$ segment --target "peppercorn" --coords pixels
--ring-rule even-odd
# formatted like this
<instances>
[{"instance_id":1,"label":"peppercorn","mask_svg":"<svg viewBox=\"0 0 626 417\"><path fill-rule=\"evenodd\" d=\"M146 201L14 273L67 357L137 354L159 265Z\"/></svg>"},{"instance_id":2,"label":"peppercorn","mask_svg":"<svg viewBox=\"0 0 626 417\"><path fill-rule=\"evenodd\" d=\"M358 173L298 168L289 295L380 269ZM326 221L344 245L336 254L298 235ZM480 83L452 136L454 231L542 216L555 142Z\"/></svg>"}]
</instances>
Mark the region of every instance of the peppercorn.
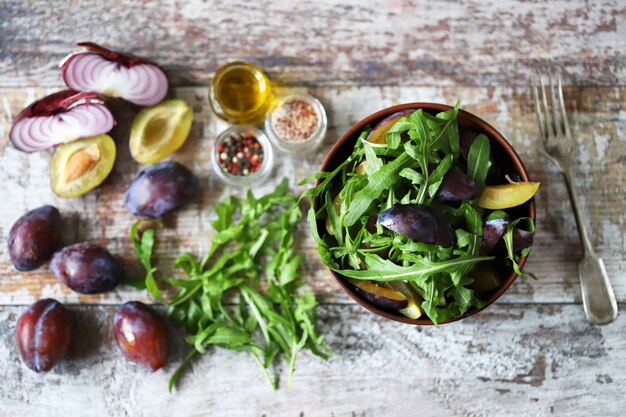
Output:
<instances>
[{"instance_id":1,"label":"peppercorn","mask_svg":"<svg viewBox=\"0 0 626 417\"><path fill-rule=\"evenodd\" d=\"M262 164L264 156L264 151L261 144L252 132L239 133L233 132L226 137L218 145L218 164L229 174L237 176L245 176L253 173L259 170Z\"/></svg>"}]
</instances>

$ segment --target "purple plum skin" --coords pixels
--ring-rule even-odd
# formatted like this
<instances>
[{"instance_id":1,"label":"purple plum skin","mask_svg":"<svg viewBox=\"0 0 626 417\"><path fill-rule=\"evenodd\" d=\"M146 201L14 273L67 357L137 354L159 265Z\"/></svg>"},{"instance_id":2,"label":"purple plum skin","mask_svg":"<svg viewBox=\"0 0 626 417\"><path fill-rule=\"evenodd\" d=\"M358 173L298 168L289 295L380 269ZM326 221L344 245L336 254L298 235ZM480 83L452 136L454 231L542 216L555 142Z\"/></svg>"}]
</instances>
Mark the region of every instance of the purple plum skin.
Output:
<instances>
[{"instance_id":1,"label":"purple plum skin","mask_svg":"<svg viewBox=\"0 0 626 417\"><path fill-rule=\"evenodd\" d=\"M475 181L469 178L462 170L457 167L453 167L446 173L438 190L436 195L436 199L443 202L456 202L473 200L481 196L481 191Z\"/></svg>"},{"instance_id":2,"label":"purple plum skin","mask_svg":"<svg viewBox=\"0 0 626 417\"><path fill-rule=\"evenodd\" d=\"M153 165L140 172L130 184L125 197L125 205L131 214L141 218L150 219L160 218L169 212L187 203L196 196L198 189L198 181L192 172L182 165L175 162L168 161Z\"/></svg>"},{"instance_id":3,"label":"purple plum skin","mask_svg":"<svg viewBox=\"0 0 626 417\"><path fill-rule=\"evenodd\" d=\"M53 299L42 299L31 305L20 317L17 322L15 335L17 347L21 358L28 367L36 372L48 372L64 357L70 345L72 334L72 315L61 303Z\"/></svg>"},{"instance_id":4,"label":"purple plum skin","mask_svg":"<svg viewBox=\"0 0 626 417\"><path fill-rule=\"evenodd\" d=\"M12 227L9 233L8 240L8 249L11 260L16 269L20 271L30 271L38 268L46 262L58 248L60 243L61 227L62 229L60 212L53 206L47 205L32 210L20 217Z\"/></svg>"},{"instance_id":5,"label":"purple plum skin","mask_svg":"<svg viewBox=\"0 0 626 417\"><path fill-rule=\"evenodd\" d=\"M448 247L453 245L456 240L455 232L448 222L438 213L427 206L412 204L405 205L397 205L380 213L378 217L378 222L387 229L394 231L411 239L420 242Z\"/></svg>"},{"instance_id":6,"label":"purple plum skin","mask_svg":"<svg viewBox=\"0 0 626 417\"><path fill-rule=\"evenodd\" d=\"M354 290L359 296L370 304L375 306L381 309L391 311L396 311L407 307L408 303L407 299L403 300L396 300L388 298L382 295L371 292L358 287L354 286Z\"/></svg>"},{"instance_id":7,"label":"purple plum skin","mask_svg":"<svg viewBox=\"0 0 626 417\"><path fill-rule=\"evenodd\" d=\"M482 257L490 254L493 249L502 237L507 228L508 224L508 219L493 219L485 222L483 229L483 236L480 244L479 253Z\"/></svg>"},{"instance_id":8,"label":"purple plum skin","mask_svg":"<svg viewBox=\"0 0 626 417\"><path fill-rule=\"evenodd\" d=\"M51 268L55 275L74 291L83 294L97 294L109 291L119 284L123 277L123 270L121 266L107 250L97 245L89 243L79 243L67 247L56 253L51 262Z\"/></svg>"},{"instance_id":9,"label":"purple plum skin","mask_svg":"<svg viewBox=\"0 0 626 417\"><path fill-rule=\"evenodd\" d=\"M502 237L506 231L509 223L507 219L493 219L486 222L483 228L483 236L481 240L479 252L480 256L486 256L492 253L496 253L505 256L507 252L506 247L502 239ZM532 246L534 238L534 232L516 228L513 231L513 251L516 253L524 249Z\"/></svg>"},{"instance_id":10,"label":"purple plum skin","mask_svg":"<svg viewBox=\"0 0 626 417\"><path fill-rule=\"evenodd\" d=\"M160 315L148 306L140 302L127 302L118 308L114 320L114 332L117 343L123 355L130 360L153 372L165 366L168 360L168 333L166 325Z\"/></svg>"}]
</instances>

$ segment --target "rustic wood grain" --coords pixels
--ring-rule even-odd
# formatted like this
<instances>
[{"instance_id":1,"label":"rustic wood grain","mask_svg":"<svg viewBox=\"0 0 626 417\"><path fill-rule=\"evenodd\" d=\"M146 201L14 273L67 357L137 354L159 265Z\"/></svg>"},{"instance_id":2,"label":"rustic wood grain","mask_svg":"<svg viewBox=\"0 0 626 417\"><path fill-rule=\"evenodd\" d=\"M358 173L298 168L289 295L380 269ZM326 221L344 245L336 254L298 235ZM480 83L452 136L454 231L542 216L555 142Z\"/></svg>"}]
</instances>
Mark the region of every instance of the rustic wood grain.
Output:
<instances>
[{"instance_id":1,"label":"rustic wood grain","mask_svg":"<svg viewBox=\"0 0 626 417\"><path fill-rule=\"evenodd\" d=\"M523 88L399 87L326 87L309 90L323 101L329 112L330 130L320 151L302 158L281 157L268 183L255 188L259 193L269 191L285 175L295 190L297 181L316 171L329 148L349 126L372 112L389 105L414 101L430 101L451 103L460 97L464 108L488 120L512 142L525 162L532 178L543 183L537 198L538 216L536 243L527 268L537 273L539 280L519 279L500 301L508 303L531 302L553 303L581 302L577 268L580 247L564 184L551 162L541 153L528 90ZM626 88L600 88L583 87L565 89L578 144L575 167L575 182L580 193L595 247L604 259L618 300L626 302L626 241L625 237L626 205L626 113ZM118 109L118 114L125 115L113 135L118 143L118 159L113 172L103 186L82 197L67 200L55 197L48 186L50 154L45 153L26 154L18 151L4 139L0 144L0 188L3 198L0 208L0 239L4 242L14 221L27 210L49 203L60 208L67 226L62 240L67 244L87 240L102 244L122 260L130 275L140 275L127 234L134 218L123 207L123 196L130 179L142 168L130 158L125 135L129 114ZM241 194L243 190L225 187L211 174L208 162L210 147L224 124L211 115L207 107L205 88L179 88L175 93L193 105L195 113L192 133L186 145L173 157L190 167L199 176L202 189L198 201L167 217L157 247L158 264L169 274L173 259L184 250L202 254L208 249L212 234L210 223L214 204L229 193ZM72 292L45 268L29 273L18 273L11 264L4 243L0 248L0 304L28 304L40 297L51 296L70 302L116 303L131 299L149 300L145 292L122 285L106 295L84 296ZM307 225L303 222L299 228L299 248L305 252L304 272L309 283L324 302L350 302L321 266ZM25 105L48 90L33 88L24 89L0 88L0 135L7 137L11 118Z\"/></svg>"},{"instance_id":2,"label":"rustic wood grain","mask_svg":"<svg viewBox=\"0 0 626 417\"><path fill-rule=\"evenodd\" d=\"M225 62L241 59L251 60L261 65L272 77L290 85L366 84L427 85L525 85L531 72L548 67L562 69L567 84L612 86L626 84L626 50L620 46L626 38L626 3L613 0L591 1L586 0L541 2L526 0L479 1L413 0L379 0L356 2L346 0L249 2L244 0L188 1L174 0L140 1L129 0L109 1L70 0L50 2L45 0L8 1L0 3L0 86L50 86L60 83L57 63L74 48L76 42L90 40L151 58L163 65L177 86L207 84L212 73Z\"/></svg>"},{"instance_id":3,"label":"rustic wood grain","mask_svg":"<svg viewBox=\"0 0 626 417\"><path fill-rule=\"evenodd\" d=\"M0 417L51 416L205 416L363 416L434 416L529 417L552 415L574 417L602 417L622 415L626 382L626 315L621 314L615 322L606 326L590 326L579 306L496 305L476 316L441 328L421 328L394 323L372 315L357 306L325 305L320 310L320 324L329 344L340 355L326 363L306 352L299 357L292 392L285 385L273 393L254 363L246 354L215 349L196 361L173 394L167 394L167 380L188 349L180 337L172 338L171 364L152 375L125 360L119 352L112 337L114 307L70 306L76 317L78 338L67 359L45 375L34 373L21 364L13 344L14 327L23 307L0 307L0 375L4 381L0 390ZM287 371L282 365L278 370L285 380Z\"/></svg>"}]
</instances>

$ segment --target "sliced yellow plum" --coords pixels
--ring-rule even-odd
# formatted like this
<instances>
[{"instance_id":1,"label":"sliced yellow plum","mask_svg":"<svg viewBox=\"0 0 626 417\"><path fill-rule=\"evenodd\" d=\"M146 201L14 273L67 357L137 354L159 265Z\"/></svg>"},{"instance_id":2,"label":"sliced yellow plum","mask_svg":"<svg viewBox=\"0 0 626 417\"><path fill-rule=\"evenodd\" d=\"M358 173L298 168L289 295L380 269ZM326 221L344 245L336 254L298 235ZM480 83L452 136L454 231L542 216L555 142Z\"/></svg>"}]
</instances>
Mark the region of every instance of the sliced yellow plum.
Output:
<instances>
[{"instance_id":1,"label":"sliced yellow plum","mask_svg":"<svg viewBox=\"0 0 626 417\"><path fill-rule=\"evenodd\" d=\"M192 125L193 111L184 100L177 99L166 100L155 106L144 108L138 113L133 122L130 135L130 148L131 156L138 162L142 164L153 164L158 162L178 150L185 142L189 134Z\"/></svg>"},{"instance_id":2,"label":"sliced yellow plum","mask_svg":"<svg viewBox=\"0 0 626 417\"><path fill-rule=\"evenodd\" d=\"M351 279L348 279L350 283L355 286L355 291L365 300L369 303L379 308L387 310L399 310L407 307L408 303L407 298L401 293L395 290L381 286L371 281Z\"/></svg>"},{"instance_id":3,"label":"sliced yellow plum","mask_svg":"<svg viewBox=\"0 0 626 417\"><path fill-rule=\"evenodd\" d=\"M366 169L368 164L368 162L367 161L363 161L358 165L356 166L355 171L358 175L363 175L363 176L367 175Z\"/></svg>"},{"instance_id":4,"label":"sliced yellow plum","mask_svg":"<svg viewBox=\"0 0 626 417\"><path fill-rule=\"evenodd\" d=\"M423 314L422 310L420 306L423 301L422 297L408 284L402 281L390 281L385 284L391 287L395 290L399 292L407 298L408 303L406 307L398 310L402 314L411 319L418 319Z\"/></svg>"},{"instance_id":5,"label":"sliced yellow plum","mask_svg":"<svg viewBox=\"0 0 626 417\"><path fill-rule=\"evenodd\" d=\"M338 195L334 198L333 203L335 210L338 214L340 213L342 200L338 193ZM334 236L334 233L332 225L329 218L327 217L325 222L325 226L328 232L331 236Z\"/></svg>"},{"instance_id":6,"label":"sliced yellow plum","mask_svg":"<svg viewBox=\"0 0 626 417\"><path fill-rule=\"evenodd\" d=\"M394 113L380 121L373 129L370 133L366 139L369 142L375 144L386 144L386 134L397 121L401 118L409 115L415 111L415 109L409 109Z\"/></svg>"},{"instance_id":7,"label":"sliced yellow plum","mask_svg":"<svg viewBox=\"0 0 626 417\"><path fill-rule=\"evenodd\" d=\"M65 198L75 197L86 193L99 185L107 178L113 167L116 155L116 144L110 136L104 134L75 141L59 146L52 158L51 165L51 188L56 195Z\"/></svg>"},{"instance_id":8,"label":"sliced yellow plum","mask_svg":"<svg viewBox=\"0 0 626 417\"><path fill-rule=\"evenodd\" d=\"M476 291L490 291L499 287L502 282L500 275L495 267L488 263L483 262L476 265L476 266L468 275L475 280L468 287Z\"/></svg>"},{"instance_id":9,"label":"sliced yellow plum","mask_svg":"<svg viewBox=\"0 0 626 417\"><path fill-rule=\"evenodd\" d=\"M486 186L479 199L478 206L487 209L504 209L518 206L524 203L534 196L540 185L540 182L518 182L509 184L492 186Z\"/></svg>"}]
</instances>

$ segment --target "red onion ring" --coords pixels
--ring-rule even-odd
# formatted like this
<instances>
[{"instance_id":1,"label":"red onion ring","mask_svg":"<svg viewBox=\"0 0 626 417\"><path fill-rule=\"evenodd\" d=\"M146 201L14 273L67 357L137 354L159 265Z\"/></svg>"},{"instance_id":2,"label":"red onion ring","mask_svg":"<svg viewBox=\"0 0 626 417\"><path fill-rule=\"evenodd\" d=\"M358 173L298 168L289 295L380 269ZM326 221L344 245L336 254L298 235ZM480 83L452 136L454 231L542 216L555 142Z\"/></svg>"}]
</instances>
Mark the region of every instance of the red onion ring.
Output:
<instances>
[{"instance_id":1,"label":"red onion ring","mask_svg":"<svg viewBox=\"0 0 626 417\"><path fill-rule=\"evenodd\" d=\"M9 136L15 147L26 152L34 152L43 150L78 139L97 135L109 132L115 124L113 116L98 94L93 92L79 92L67 90L52 94L31 104L20 113L14 120Z\"/></svg>"},{"instance_id":2,"label":"red onion ring","mask_svg":"<svg viewBox=\"0 0 626 417\"><path fill-rule=\"evenodd\" d=\"M121 98L134 104L142 106L149 106L157 104L165 98L168 90L168 81L166 75L156 64L144 59L112 51L92 43L80 43L79 45L88 47L88 51L79 52L71 54L61 62L62 79L69 88L80 91L95 91L106 96Z\"/></svg>"}]
</instances>

